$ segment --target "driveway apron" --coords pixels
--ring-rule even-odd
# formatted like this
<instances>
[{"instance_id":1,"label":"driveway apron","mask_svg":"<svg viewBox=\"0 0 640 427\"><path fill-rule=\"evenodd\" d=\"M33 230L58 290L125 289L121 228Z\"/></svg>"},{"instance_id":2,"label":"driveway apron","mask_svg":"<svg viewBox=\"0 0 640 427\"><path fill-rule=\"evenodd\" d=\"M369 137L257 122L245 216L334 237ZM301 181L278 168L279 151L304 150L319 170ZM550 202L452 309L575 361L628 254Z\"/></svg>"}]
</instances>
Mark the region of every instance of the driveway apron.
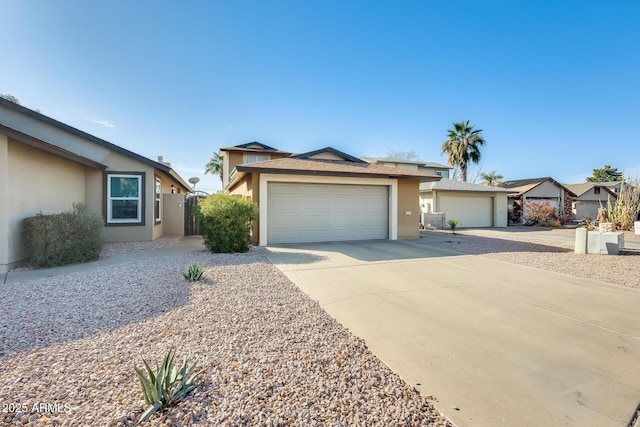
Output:
<instances>
[{"instance_id":1,"label":"driveway apron","mask_svg":"<svg viewBox=\"0 0 640 427\"><path fill-rule=\"evenodd\" d=\"M373 352L425 396L433 396L435 407L459 426L627 426L640 402L640 291L470 255L460 255L431 248L412 241L373 241L312 244L263 248L265 255L299 287L354 334L364 339Z\"/></svg>"}]
</instances>

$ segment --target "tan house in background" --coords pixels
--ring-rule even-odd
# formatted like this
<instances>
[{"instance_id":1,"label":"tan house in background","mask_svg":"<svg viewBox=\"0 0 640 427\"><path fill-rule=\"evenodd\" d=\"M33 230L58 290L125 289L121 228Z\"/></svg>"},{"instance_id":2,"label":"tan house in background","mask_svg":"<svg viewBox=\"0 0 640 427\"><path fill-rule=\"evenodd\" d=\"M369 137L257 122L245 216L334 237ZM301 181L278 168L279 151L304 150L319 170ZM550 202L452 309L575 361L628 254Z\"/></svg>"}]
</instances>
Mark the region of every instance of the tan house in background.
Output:
<instances>
[{"instance_id":1,"label":"tan house in background","mask_svg":"<svg viewBox=\"0 0 640 427\"><path fill-rule=\"evenodd\" d=\"M250 198L260 206L260 217L253 231L254 242L262 246L284 243L413 238L419 237L419 219L418 190L420 182L437 181L441 177L420 172L393 168L367 162L330 147L306 153L294 155L255 143L221 149L220 154L230 159L224 161L223 180L226 192ZM256 161L245 156L270 156ZM238 156L243 156L245 163L237 163Z\"/></svg>"},{"instance_id":2,"label":"tan house in background","mask_svg":"<svg viewBox=\"0 0 640 427\"><path fill-rule=\"evenodd\" d=\"M0 273L30 258L22 230L22 220L40 213L51 214L71 210L74 203L85 203L89 209L102 215L105 221L104 236L105 241L132 241L153 240L165 234L181 234L184 229L183 208L179 199L192 189L166 162L156 162L0 97Z\"/></svg>"},{"instance_id":3,"label":"tan house in background","mask_svg":"<svg viewBox=\"0 0 640 427\"><path fill-rule=\"evenodd\" d=\"M577 220L581 220L587 217L592 220L596 220L598 216L598 210L601 206L607 208L609 201L614 207L618 196L614 190L616 184L619 186L621 182L610 186L592 182L577 184L565 184L564 186L575 194L572 205L573 218Z\"/></svg>"}]
</instances>

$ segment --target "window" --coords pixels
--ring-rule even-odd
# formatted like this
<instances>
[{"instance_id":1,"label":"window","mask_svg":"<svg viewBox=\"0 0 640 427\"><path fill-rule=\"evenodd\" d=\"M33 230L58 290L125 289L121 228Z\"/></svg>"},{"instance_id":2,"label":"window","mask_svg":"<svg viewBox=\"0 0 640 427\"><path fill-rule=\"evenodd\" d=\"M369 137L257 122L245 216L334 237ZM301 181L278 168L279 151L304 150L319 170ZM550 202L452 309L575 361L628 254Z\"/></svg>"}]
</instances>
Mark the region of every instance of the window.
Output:
<instances>
[{"instance_id":1,"label":"window","mask_svg":"<svg viewBox=\"0 0 640 427\"><path fill-rule=\"evenodd\" d=\"M161 223L161 207L162 209L161 202L162 192L161 179L157 177L155 179L155 194L154 213L155 223Z\"/></svg>"},{"instance_id":2,"label":"window","mask_svg":"<svg viewBox=\"0 0 640 427\"><path fill-rule=\"evenodd\" d=\"M142 210L143 201L142 197L143 179L142 174L107 174L107 223L112 224L119 224L117 223L130 224L134 223L138 224L143 223Z\"/></svg>"},{"instance_id":3,"label":"window","mask_svg":"<svg viewBox=\"0 0 640 427\"><path fill-rule=\"evenodd\" d=\"M269 156L265 155L247 155L245 159L245 163L251 163L269 160Z\"/></svg>"},{"instance_id":4,"label":"window","mask_svg":"<svg viewBox=\"0 0 640 427\"><path fill-rule=\"evenodd\" d=\"M448 178L449 176L449 175L448 171L435 171L436 175L444 178Z\"/></svg>"},{"instance_id":5,"label":"window","mask_svg":"<svg viewBox=\"0 0 640 427\"><path fill-rule=\"evenodd\" d=\"M594 186L594 194L600 194L601 188L596 186L595 188Z\"/></svg>"}]
</instances>

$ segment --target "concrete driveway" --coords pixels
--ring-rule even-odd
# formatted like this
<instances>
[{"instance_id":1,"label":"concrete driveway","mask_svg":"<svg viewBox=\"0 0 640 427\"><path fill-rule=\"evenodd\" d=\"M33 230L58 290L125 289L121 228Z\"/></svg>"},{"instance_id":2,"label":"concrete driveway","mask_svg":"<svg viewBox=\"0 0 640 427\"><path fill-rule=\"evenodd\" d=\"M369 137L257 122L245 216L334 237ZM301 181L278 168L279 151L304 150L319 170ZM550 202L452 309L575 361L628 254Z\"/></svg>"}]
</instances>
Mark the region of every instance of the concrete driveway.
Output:
<instances>
[{"instance_id":1,"label":"concrete driveway","mask_svg":"<svg viewBox=\"0 0 640 427\"><path fill-rule=\"evenodd\" d=\"M352 332L364 339L375 354L425 395L434 395L436 407L459 426L627 426L640 402L640 291L469 255L458 255L430 248L411 241L376 241L313 244L264 248L265 255L307 294Z\"/></svg>"}]
</instances>

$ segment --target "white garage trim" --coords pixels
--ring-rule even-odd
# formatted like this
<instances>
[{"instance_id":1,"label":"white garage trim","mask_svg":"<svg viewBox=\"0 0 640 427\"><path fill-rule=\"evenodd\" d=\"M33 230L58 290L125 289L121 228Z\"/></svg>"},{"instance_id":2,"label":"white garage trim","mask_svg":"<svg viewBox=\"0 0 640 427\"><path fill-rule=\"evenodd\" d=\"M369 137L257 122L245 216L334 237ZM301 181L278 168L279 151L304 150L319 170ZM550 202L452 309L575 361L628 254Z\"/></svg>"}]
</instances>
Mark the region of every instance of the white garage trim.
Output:
<instances>
[{"instance_id":1,"label":"white garage trim","mask_svg":"<svg viewBox=\"0 0 640 427\"><path fill-rule=\"evenodd\" d=\"M334 177L278 174L260 174L259 195L260 202L259 203L259 246L267 246L268 228L268 182L306 183L366 185L389 186L389 240L397 240L397 226L398 220L397 216L398 202L398 186L397 179L369 178Z\"/></svg>"}]
</instances>

